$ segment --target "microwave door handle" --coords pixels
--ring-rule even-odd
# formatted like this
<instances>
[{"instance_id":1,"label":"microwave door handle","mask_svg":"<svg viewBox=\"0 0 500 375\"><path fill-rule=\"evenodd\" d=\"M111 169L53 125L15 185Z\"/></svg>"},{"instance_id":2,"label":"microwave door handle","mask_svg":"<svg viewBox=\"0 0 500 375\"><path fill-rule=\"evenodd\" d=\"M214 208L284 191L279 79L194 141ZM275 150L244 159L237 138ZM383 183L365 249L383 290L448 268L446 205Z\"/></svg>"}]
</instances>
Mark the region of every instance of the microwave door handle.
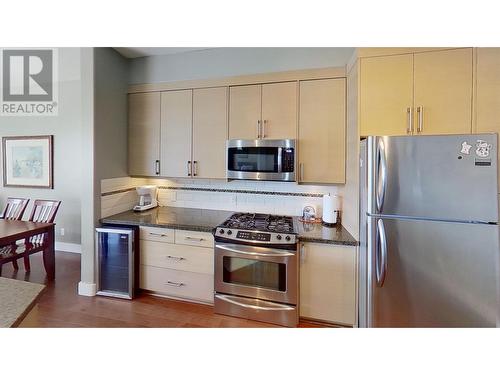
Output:
<instances>
[{"instance_id":1,"label":"microwave door handle","mask_svg":"<svg viewBox=\"0 0 500 375\"><path fill-rule=\"evenodd\" d=\"M249 251L241 250L230 245L221 245L217 244L215 247L218 249L235 253L239 254L255 256L268 257L288 257L297 255L295 253L280 251L264 253Z\"/></svg>"},{"instance_id":2,"label":"microwave door handle","mask_svg":"<svg viewBox=\"0 0 500 375\"><path fill-rule=\"evenodd\" d=\"M278 165L278 173L282 173L282 169L283 157L282 159L283 153L283 149L282 147L278 147L277 163Z\"/></svg>"}]
</instances>

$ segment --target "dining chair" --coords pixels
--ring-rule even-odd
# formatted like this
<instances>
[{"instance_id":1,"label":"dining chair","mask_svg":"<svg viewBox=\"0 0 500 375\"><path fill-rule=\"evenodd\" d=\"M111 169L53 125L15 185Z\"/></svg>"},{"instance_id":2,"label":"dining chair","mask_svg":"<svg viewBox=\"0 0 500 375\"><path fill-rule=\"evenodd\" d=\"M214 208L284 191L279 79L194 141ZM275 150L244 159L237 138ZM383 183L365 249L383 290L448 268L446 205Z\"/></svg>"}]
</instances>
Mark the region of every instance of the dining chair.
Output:
<instances>
[{"instance_id":1,"label":"dining chair","mask_svg":"<svg viewBox=\"0 0 500 375\"><path fill-rule=\"evenodd\" d=\"M9 220L21 220L24 213L30 200L31 199L25 198L15 198L9 197L6 201L6 205L1 216L2 219Z\"/></svg>"},{"instance_id":2,"label":"dining chair","mask_svg":"<svg viewBox=\"0 0 500 375\"><path fill-rule=\"evenodd\" d=\"M52 200L40 200L38 199L34 201L33 207L31 213L29 217L29 221L43 223L53 223L60 205L62 201ZM43 234L39 235L33 236L25 240L25 248L29 250L43 245L46 236ZM29 255L25 255L23 259L24 259L25 270L30 272L30 266Z\"/></svg>"}]
</instances>

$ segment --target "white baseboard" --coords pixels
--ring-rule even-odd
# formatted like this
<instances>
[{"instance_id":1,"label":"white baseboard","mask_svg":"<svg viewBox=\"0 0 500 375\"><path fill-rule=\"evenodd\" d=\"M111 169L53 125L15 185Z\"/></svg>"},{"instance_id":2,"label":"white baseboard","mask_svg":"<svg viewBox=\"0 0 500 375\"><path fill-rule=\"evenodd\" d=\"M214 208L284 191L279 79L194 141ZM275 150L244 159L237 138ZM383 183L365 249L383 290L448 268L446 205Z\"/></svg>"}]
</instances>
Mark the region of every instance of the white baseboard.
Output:
<instances>
[{"instance_id":1,"label":"white baseboard","mask_svg":"<svg viewBox=\"0 0 500 375\"><path fill-rule=\"evenodd\" d=\"M81 244L79 244L60 242L56 241L55 246L55 250L58 251L68 252L81 254Z\"/></svg>"},{"instance_id":2,"label":"white baseboard","mask_svg":"<svg viewBox=\"0 0 500 375\"><path fill-rule=\"evenodd\" d=\"M78 284L78 294L84 296L95 296L96 294L97 289L95 283L89 283L81 281Z\"/></svg>"}]
</instances>

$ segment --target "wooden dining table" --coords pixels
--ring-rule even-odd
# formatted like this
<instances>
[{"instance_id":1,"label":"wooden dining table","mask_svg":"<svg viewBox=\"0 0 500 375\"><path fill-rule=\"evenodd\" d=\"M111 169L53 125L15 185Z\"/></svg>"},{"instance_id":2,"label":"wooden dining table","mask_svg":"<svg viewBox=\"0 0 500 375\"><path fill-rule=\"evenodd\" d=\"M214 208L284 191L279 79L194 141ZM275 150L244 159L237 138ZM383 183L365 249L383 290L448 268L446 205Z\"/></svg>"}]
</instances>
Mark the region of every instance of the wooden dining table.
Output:
<instances>
[{"instance_id":1,"label":"wooden dining table","mask_svg":"<svg viewBox=\"0 0 500 375\"><path fill-rule=\"evenodd\" d=\"M14 244L16 241L28 239L35 236L45 234L44 240L39 244L27 247L24 252L10 254L5 257L0 256L0 265L28 256L37 252L43 251L43 263L49 280L55 279L55 223L40 223L36 222L0 219L0 248Z\"/></svg>"}]
</instances>

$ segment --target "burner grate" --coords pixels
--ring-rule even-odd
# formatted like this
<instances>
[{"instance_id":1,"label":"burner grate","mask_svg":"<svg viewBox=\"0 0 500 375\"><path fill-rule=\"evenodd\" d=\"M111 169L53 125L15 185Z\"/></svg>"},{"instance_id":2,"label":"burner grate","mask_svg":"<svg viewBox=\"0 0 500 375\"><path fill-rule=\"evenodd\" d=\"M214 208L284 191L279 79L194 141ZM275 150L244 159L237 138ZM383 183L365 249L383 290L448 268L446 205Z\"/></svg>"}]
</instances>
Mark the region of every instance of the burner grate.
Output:
<instances>
[{"instance_id":1,"label":"burner grate","mask_svg":"<svg viewBox=\"0 0 500 375\"><path fill-rule=\"evenodd\" d=\"M288 216L281 216L266 214L244 213L235 213L224 223L222 225L228 228L252 230L256 230L286 233L294 233L293 224L293 219Z\"/></svg>"}]
</instances>

